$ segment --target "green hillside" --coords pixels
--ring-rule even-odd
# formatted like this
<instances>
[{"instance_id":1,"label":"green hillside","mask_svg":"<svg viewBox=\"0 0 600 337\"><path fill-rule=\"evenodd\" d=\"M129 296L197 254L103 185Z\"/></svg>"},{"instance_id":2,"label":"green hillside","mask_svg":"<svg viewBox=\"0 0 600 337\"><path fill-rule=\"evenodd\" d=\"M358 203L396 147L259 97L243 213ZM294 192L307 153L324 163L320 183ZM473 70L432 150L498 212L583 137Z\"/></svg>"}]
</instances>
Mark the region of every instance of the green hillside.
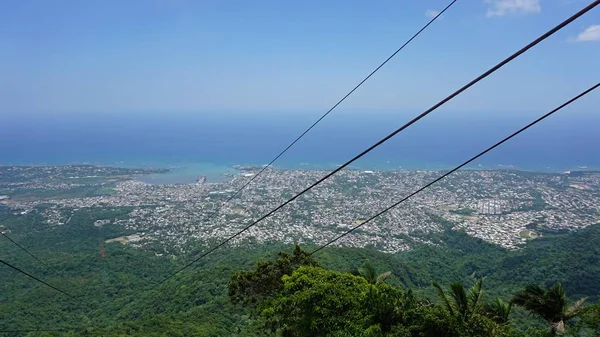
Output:
<instances>
[{"instance_id":1,"label":"green hillside","mask_svg":"<svg viewBox=\"0 0 600 337\"><path fill-rule=\"evenodd\" d=\"M100 245L106 239L130 234L117 227L94 227L95 212L108 212L104 210L76 213L69 225L51 228L39 222L35 214L17 217L6 208L0 211L0 223L12 232L7 234L51 266L51 271L0 236L0 249L5 260L78 297L75 301L4 266L0 275L0 330L45 329L64 329L66 332L31 332L28 336L130 336L254 336L265 333L261 319L254 314L252 308L232 304L228 296L228 283L232 274L242 270L251 270L258 261L275 258L281 250L290 250L290 246L225 247L151 291L151 286L186 263L186 258L159 254L155 251L138 249L116 242L104 244L104 257L100 253ZM418 298L437 303L439 298L431 282L435 280L444 287L457 281L467 289L483 278L485 298L490 301L498 297L506 300L529 283L536 283L546 288L560 281L572 301L587 295L591 304L600 292L600 245L600 224L567 234L548 235L532 241L523 250L507 251L451 229L429 238L436 245L422 245L411 251L390 255L367 249L332 247L315 254L314 258L323 269L312 273L342 273L333 276L355 280L356 270L368 259L377 271L391 271L391 276L385 283L392 289L404 292L409 289ZM513 312L510 327L522 332L530 328L545 328L543 320L525 314L525 310L517 308ZM23 336L28 334L14 333L5 335ZM115 218L123 213L114 209ZM314 247L302 247L310 252Z\"/></svg>"}]
</instances>

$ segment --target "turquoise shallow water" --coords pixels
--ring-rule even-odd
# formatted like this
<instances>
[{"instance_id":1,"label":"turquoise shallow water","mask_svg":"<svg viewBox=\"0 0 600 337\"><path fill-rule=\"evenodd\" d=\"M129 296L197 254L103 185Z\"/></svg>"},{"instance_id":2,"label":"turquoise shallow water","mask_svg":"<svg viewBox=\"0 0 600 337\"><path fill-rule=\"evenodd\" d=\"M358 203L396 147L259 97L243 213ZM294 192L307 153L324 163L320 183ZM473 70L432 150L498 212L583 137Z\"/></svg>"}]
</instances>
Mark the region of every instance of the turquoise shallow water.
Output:
<instances>
[{"instance_id":1,"label":"turquoise shallow water","mask_svg":"<svg viewBox=\"0 0 600 337\"><path fill-rule=\"evenodd\" d=\"M221 182L230 179L232 175L239 172L230 166L212 164L210 163L184 163L184 164L164 166L172 170L170 172L162 174L153 174L141 177L137 179L147 183L156 184L182 184L195 183L200 176L206 176L206 182L209 183Z\"/></svg>"}]
</instances>

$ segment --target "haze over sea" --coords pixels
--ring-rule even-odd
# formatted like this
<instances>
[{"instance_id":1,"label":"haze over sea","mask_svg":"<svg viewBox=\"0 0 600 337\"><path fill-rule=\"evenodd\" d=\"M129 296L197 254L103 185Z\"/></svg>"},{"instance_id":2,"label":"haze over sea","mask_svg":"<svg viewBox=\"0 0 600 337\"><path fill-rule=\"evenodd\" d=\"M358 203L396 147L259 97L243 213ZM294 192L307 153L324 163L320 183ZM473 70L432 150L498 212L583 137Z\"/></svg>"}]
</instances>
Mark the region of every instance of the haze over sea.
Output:
<instances>
[{"instance_id":1,"label":"haze over sea","mask_svg":"<svg viewBox=\"0 0 600 337\"><path fill-rule=\"evenodd\" d=\"M162 167L175 169L172 173L161 178L153 177L158 182L192 182L198 175L207 175L209 182L221 179L221 173L232 172L231 166L237 164L263 165L267 163L314 121L323 112L314 111L303 113L286 114L270 113L187 113L101 114L80 116L76 114L53 114L0 116L2 139L0 143L0 165L55 165L83 163L133 167ZM529 122L543 112L466 114L449 111L440 111L416 124L355 163L352 167L362 169L444 169L456 165ZM600 169L600 134L596 131L600 118L588 113L578 113L575 108L568 108L536 126L478 161L469 167L491 169L506 168L558 172L571 169ZM333 169L407 121L419 112L377 113L361 111L335 111L275 163L276 168Z\"/></svg>"}]
</instances>

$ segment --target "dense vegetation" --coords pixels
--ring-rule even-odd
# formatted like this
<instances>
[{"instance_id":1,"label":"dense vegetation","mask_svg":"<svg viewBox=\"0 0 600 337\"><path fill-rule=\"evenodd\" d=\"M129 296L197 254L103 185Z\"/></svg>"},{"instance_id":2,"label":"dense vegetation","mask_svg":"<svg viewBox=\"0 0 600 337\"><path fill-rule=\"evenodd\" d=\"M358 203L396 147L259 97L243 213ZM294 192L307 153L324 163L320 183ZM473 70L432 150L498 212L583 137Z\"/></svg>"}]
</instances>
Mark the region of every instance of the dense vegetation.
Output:
<instances>
[{"instance_id":1,"label":"dense vegetation","mask_svg":"<svg viewBox=\"0 0 600 337\"><path fill-rule=\"evenodd\" d=\"M546 290L535 284L528 284L508 301L499 298L486 302L482 279L476 280L469 290L460 283L452 283L446 290L434 280L433 285L437 291L438 301L431 301L416 296L411 289L399 289L385 283L391 272L378 274L370 262L366 262L353 273L344 273L321 268L316 260L297 245L292 254L281 253L276 260L260 262L254 270L238 272L232 276L229 283L229 295L232 302L252 309L255 318L262 323L262 331L281 336L295 337L312 336L498 336L554 336L558 334L587 335L599 333L597 311L600 305L583 306L586 299L581 299L573 304L569 303L563 287L559 282ZM525 331L520 331L510 322L513 305L519 306L545 321L549 327L541 328L525 325ZM579 324L567 328L567 324L579 317Z\"/></svg>"},{"instance_id":2,"label":"dense vegetation","mask_svg":"<svg viewBox=\"0 0 600 337\"><path fill-rule=\"evenodd\" d=\"M277 254L290 248L282 246L225 247L153 290L152 285L179 268L192 257L157 256L153 250L136 249L116 243L105 244L105 256L100 256L100 245L106 239L128 234L116 226L94 227L95 219L122 216L126 210L112 209L78 210L68 226L47 227L34 211L26 216L15 216L9 209L0 207L0 224L10 230L9 236L43 260L51 269L39 263L4 238L0 237L1 258L78 297L75 301L5 267L0 267L0 330L45 329L64 329L66 332L38 332L5 334L11 336L242 336L273 335L270 331L308 331L313 336L316 330L340 334L376 336L385 335L409 336L417 333L439 333L439 327L459 335L493 332L498 335L543 334L550 331L548 319L541 315L530 315L525 302L520 306L513 306L506 324L498 323L498 317L488 314L491 305L501 307L531 284L539 285L541 291L549 291L558 282L569 296L563 308L571 308L581 297L588 297L584 310L574 318L564 317L567 334L591 336L593 331L598 335L600 309L595 303L600 292L600 226L596 225L570 234L547 234L518 251L507 251L453 230L427 237L436 244L393 255L366 249L330 248L316 254L313 259L293 259L294 254ZM470 293L483 278L483 296L465 325L456 317L457 303L444 301L455 294ZM325 301L328 305L318 312L310 312L303 304ZM259 293L251 289L254 281L269 292ZM228 287L245 274L249 282ZM388 270L389 276L379 282L376 277ZM343 321L337 318L341 310L349 315ZM362 266L369 259L371 266ZM332 331L336 326L343 330Z\"/></svg>"}]
</instances>

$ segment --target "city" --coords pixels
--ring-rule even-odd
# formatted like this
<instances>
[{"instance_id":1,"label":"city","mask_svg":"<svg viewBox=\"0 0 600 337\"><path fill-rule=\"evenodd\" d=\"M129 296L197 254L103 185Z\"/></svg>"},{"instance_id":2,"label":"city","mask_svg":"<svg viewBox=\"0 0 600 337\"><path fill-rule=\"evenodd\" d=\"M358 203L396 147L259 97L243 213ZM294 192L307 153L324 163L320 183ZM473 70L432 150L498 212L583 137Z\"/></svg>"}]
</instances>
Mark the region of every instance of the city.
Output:
<instances>
[{"instance_id":1,"label":"city","mask_svg":"<svg viewBox=\"0 0 600 337\"><path fill-rule=\"evenodd\" d=\"M135 179L141 175L160 171L84 167L78 176L73 175L77 165L68 169L41 167L15 173L18 167L1 167L4 172L11 172L12 180L5 174L0 187L0 203L10 207L18 214L25 215L30 212L40 212L48 226L67 226L74 213L93 208L114 209L127 209L127 216L95 220L94 226L101 227L112 223L128 229L132 235L106 240L141 247L151 244L162 246L165 253L189 252L194 245L208 246L231 236L276 207L326 174L327 171L267 169L229 202L224 203L261 168L243 167L228 182L206 183L203 178L194 184L151 185ZM463 170L452 175L339 240L334 245L372 248L389 253L407 250L419 244L434 244L427 239L430 234L443 231L447 226L508 249L517 249L529 240L553 231L576 230L600 221L600 173L591 172L541 173L497 170L493 171ZM254 243L308 243L318 245L324 244L352 228L441 175L442 171L380 171L346 170L337 174L237 237L231 244Z\"/></svg>"}]
</instances>

